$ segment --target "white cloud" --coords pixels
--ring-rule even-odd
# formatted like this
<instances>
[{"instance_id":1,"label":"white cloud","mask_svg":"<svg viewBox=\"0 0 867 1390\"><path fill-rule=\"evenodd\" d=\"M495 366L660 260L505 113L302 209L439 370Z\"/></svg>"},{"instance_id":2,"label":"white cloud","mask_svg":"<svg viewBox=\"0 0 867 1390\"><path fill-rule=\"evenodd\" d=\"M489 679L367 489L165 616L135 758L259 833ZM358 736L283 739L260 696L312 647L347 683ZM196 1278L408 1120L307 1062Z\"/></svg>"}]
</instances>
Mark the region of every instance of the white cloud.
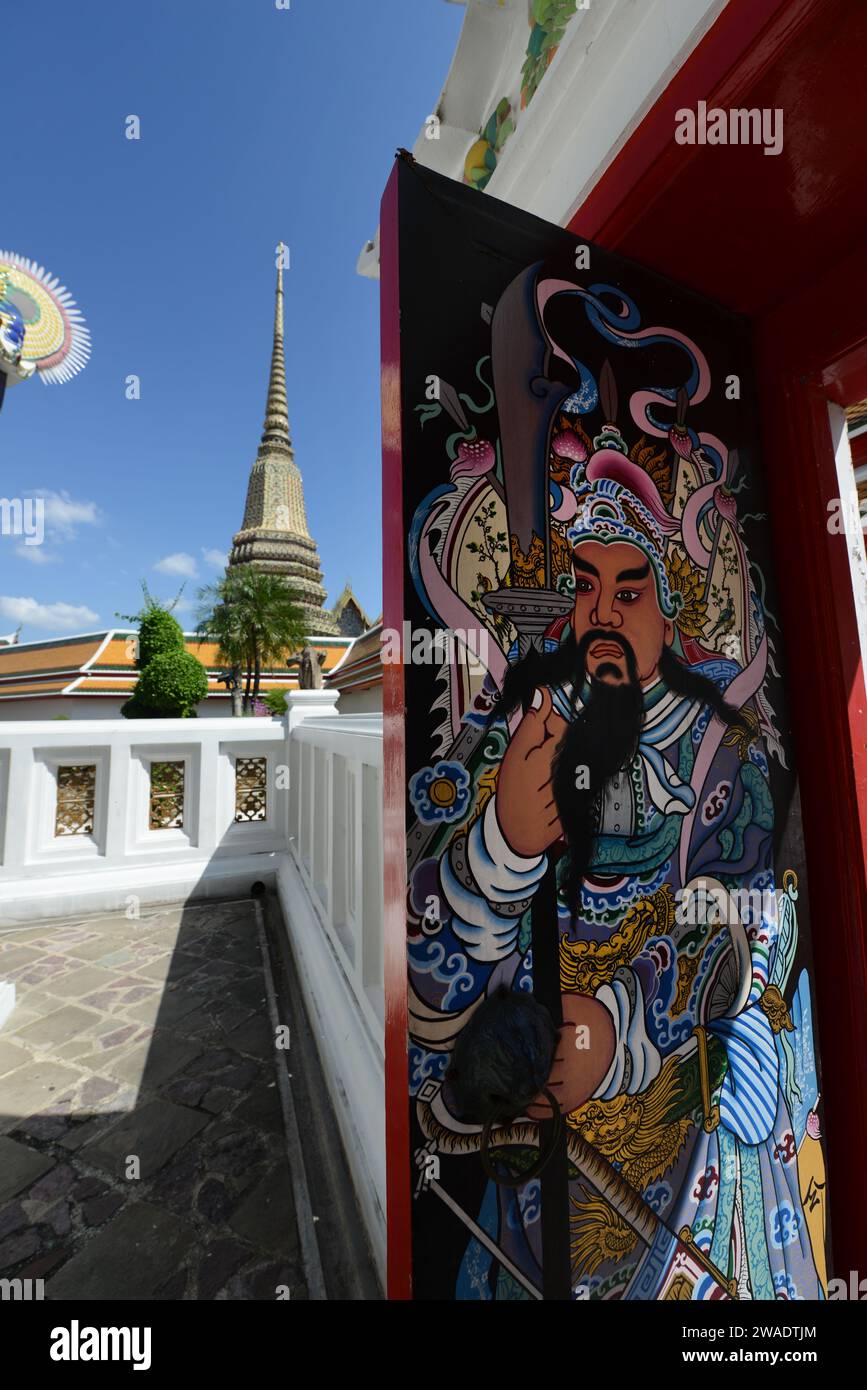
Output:
<instances>
[{"instance_id":1,"label":"white cloud","mask_svg":"<svg viewBox=\"0 0 867 1390\"><path fill-rule=\"evenodd\" d=\"M216 548L209 548L201 547L202 554L205 562L207 565L219 570L223 569L227 566L228 557L226 553Z\"/></svg>"},{"instance_id":2,"label":"white cloud","mask_svg":"<svg viewBox=\"0 0 867 1390\"><path fill-rule=\"evenodd\" d=\"M61 601L45 605L30 597L0 596L0 616L19 624L58 631L75 632L99 622L99 615L84 605L72 605Z\"/></svg>"},{"instance_id":3,"label":"white cloud","mask_svg":"<svg viewBox=\"0 0 867 1390\"><path fill-rule=\"evenodd\" d=\"M96 502L83 500L79 501L72 499L66 491L57 492L45 489L35 489L33 495L43 499L45 506L45 525L46 535L51 538L69 540L75 536L78 528L83 525L100 525L102 517Z\"/></svg>"},{"instance_id":4,"label":"white cloud","mask_svg":"<svg viewBox=\"0 0 867 1390\"><path fill-rule=\"evenodd\" d=\"M154 564L153 568L161 573L189 578L196 578L198 573L196 561L194 557L184 552L177 552L164 557Z\"/></svg>"},{"instance_id":5,"label":"white cloud","mask_svg":"<svg viewBox=\"0 0 867 1390\"><path fill-rule=\"evenodd\" d=\"M23 544L15 548L15 554L35 564L40 565L60 562L60 556L52 552L47 551L43 546L29 545Z\"/></svg>"}]
</instances>

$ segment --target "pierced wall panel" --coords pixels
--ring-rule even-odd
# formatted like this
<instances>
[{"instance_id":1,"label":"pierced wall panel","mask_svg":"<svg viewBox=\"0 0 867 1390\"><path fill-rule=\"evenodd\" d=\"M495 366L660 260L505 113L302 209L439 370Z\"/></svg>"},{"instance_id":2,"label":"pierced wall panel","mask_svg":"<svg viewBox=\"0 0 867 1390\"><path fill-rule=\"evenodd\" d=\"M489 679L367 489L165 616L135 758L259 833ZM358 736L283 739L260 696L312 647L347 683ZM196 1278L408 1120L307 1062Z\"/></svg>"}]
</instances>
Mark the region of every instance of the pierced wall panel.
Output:
<instances>
[{"instance_id":1,"label":"pierced wall panel","mask_svg":"<svg viewBox=\"0 0 867 1390\"><path fill-rule=\"evenodd\" d=\"M267 815L267 759L263 757L239 757L236 761L235 808L235 823L242 823L264 821Z\"/></svg>"},{"instance_id":2,"label":"pierced wall panel","mask_svg":"<svg viewBox=\"0 0 867 1390\"><path fill-rule=\"evenodd\" d=\"M182 829L184 818L184 796L185 766L183 761L152 762L150 775L149 830L167 829Z\"/></svg>"},{"instance_id":3,"label":"pierced wall panel","mask_svg":"<svg viewBox=\"0 0 867 1390\"><path fill-rule=\"evenodd\" d=\"M93 834L94 822L96 778L96 764L61 766L57 768L57 794L54 837Z\"/></svg>"}]
</instances>

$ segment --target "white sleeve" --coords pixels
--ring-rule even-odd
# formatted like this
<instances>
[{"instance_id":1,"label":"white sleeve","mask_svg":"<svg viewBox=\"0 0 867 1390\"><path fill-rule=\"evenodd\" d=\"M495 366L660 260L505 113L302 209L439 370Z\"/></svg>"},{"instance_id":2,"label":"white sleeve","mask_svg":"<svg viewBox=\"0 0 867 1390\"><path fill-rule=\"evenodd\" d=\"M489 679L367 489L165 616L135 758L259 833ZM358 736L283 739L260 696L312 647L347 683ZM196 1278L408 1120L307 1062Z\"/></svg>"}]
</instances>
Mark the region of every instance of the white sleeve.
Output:
<instances>
[{"instance_id":1,"label":"white sleeve","mask_svg":"<svg viewBox=\"0 0 867 1390\"><path fill-rule=\"evenodd\" d=\"M467 836L458 838L441 862L440 879L444 894L453 914L452 929L466 947L469 955L478 961L493 962L511 953L518 935L520 920L547 868L547 859L544 854L527 858L515 854L505 839L496 814L496 796L493 796Z\"/></svg>"},{"instance_id":2,"label":"white sleeve","mask_svg":"<svg viewBox=\"0 0 867 1390\"><path fill-rule=\"evenodd\" d=\"M537 886L547 868L547 857L542 854L530 857L522 857L512 850L504 837L497 814L497 799L495 795L490 798L483 814L476 823L468 841L468 854L470 867L480 891L491 901L507 901L525 896Z\"/></svg>"}]
</instances>

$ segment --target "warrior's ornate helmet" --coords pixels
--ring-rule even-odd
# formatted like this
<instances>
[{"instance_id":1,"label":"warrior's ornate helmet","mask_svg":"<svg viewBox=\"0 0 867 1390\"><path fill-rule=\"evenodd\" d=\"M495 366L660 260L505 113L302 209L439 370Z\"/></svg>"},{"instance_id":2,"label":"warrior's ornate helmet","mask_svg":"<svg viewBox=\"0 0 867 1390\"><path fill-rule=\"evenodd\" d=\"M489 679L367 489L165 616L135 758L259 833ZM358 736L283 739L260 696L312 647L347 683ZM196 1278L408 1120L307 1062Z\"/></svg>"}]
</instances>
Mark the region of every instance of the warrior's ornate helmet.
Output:
<instances>
[{"instance_id":1,"label":"warrior's ornate helmet","mask_svg":"<svg viewBox=\"0 0 867 1390\"><path fill-rule=\"evenodd\" d=\"M571 551L583 540L591 539L604 544L627 542L639 548L647 557L654 575L660 609L667 618L676 618L682 604L682 595L671 590L665 562L667 539L679 529L679 523L666 511L653 480L641 467L616 449L602 448L591 454L588 462L578 461L571 467L568 487L560 485L552 498L551 527Z\"/></svg>"}]
</instances>

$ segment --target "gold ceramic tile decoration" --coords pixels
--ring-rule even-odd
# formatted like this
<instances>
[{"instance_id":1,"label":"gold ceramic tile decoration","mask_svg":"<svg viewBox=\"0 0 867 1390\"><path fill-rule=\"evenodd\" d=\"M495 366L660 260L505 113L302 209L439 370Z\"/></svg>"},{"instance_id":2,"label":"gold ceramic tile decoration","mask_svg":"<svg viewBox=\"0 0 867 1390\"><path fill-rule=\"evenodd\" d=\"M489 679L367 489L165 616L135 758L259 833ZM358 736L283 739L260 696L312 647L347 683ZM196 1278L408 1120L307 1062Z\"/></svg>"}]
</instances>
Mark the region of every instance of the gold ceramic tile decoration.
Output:
<instances>
[{"instance_id":1,"label":"gold ceramic tile decoration","mask_svg":"<svg viewBox=\"0 0 867 1390\"><path fill-rule=\"evenodd\" d=\"M151 763L149 818L149 830L183 829L185 764L182 760L172 762L155 762Z\"/></svg>"},{"instance_id":2,"label":"gold ceramic tile decoration","mask_svg":"<svg viewBox=\"0 0 867 1390\"><path fill-rule=\"evenodd\" d=\"M246 822L266 820L267 808L267 759L263 757L239 757L236 762L235 822Z\"/></svg>"},{"instance_id":3,"label":"gold ceramic tile decoration","mask_svg":"<svg viewBox=\"0 0 867 1390\"><path fill-rule=\"evenodd\" d=\"M80 835L93 834L96 776L96 764L59 766L57 770L57 795L55 825L55 836Z\"/></svg>"}]
</instances>

